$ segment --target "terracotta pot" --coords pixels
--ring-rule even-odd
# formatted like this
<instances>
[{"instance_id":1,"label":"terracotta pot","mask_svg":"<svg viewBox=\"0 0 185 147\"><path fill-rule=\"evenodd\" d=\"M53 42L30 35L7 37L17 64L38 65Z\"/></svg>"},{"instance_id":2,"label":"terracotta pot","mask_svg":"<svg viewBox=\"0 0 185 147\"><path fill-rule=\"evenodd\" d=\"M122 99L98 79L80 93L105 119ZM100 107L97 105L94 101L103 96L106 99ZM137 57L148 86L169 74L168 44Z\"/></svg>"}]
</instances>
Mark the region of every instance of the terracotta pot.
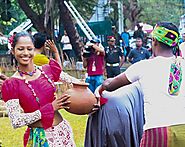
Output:
<instances>
[{"instance_id":1,"label":"terracotta pot","mask_svg":"<svg viewBox=\"0 0 185 147\"><path fill-rule=\"evenodd\" d=\"M66 93L70 95L69 101L71 101L71 103L69 105L70 109L69 110L65 109L69 112L75 114L82 115L90 113L93 107L93 105L97 103L97 100L94 95L90 90L88 87L88 83L80 82L78 83L73 83L73 87L69 89L65 92L63 93Z\"/></svg>"}]
</instances>

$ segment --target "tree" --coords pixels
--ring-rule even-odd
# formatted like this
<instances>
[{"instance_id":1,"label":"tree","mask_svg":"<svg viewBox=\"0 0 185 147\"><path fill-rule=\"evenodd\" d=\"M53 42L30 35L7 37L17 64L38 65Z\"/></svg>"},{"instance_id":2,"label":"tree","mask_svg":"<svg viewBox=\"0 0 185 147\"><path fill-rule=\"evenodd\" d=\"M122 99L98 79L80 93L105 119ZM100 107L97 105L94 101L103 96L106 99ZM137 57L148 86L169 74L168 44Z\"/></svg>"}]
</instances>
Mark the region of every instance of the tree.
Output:
<instances>
[{"instance_id":1,"label":"tree","mask_svg":"<svg viewBox=\"0 0 185 147\"><path fill-rule=\"evenodd\" d=\"M126 24L126 20L129 21L129 22L131 29L134 29L135 25L138 23L140 16L141 18L141 13L142 9L139 5L138 1L136 0L121 0L123 4L124 21L124 25L126 26L129 24ZM114 21L113 24L116 25L118 20L118 12L117 14L118 10L117 3L118 0L112 0L111 2L111 6L114 10L113 12L113 16L112 20Z\"/></svg>"},{"instance_id":2,"label":"tree","mask_svg":"<svg viewBox=\"0 0 185 147\"><path fill-rule=\"evenodd\" d=\"M75 26L73 22L72 18L68 10L64 4L64 1L62 0L58 0L59 2L59 6L60 14L66 14L64 15L60 15L60 20L63 24L64 28L66 31L71 41L71 43L74 49L76 49L75 52L76 55L79 60L81 56L81 50L83 46L82 42L80 41L80 37L77 31L74 26Z\"/></svg>"},{"instance_id":3,"label":"tree","mask_svg":"<svg viewBox=\"0 0 185 147\"><path fill-rule=\"evenodd\" d=\"M182 0L164 0L166 1L158 0L143 0L139 2L140 5L143 9L142 14L142 18L141 16L140 20L147 23L153 24L153 25L160 21L167 21L175 23L177 25L179 24L179 20L180 16L184 13L184 9Z\"/></svg>"},{"instance_id":4,"label":"tree","mask_svg":"<svg viewBox=\"0 0 185 147\"><path fill-rule=\"evenodd\" d=\"M35 4L36 9L37 7L36 12L35 12L29 4L28 1L24 0L17 0L21 8L25 13L28 18L31 19L32 22L34 27L38 30L37 31L43 32L47 32L45 31L49 29L47 28L45 28L44 25L44 8L42 7L39 8L39 3L36 3L36 1L33 1ZM41 4L41 1L40 2Z\"/></svg>"},{"instance_id":5,"label":"tree","mask_svg":"<svg viewBox=\"0 0 185 147\"><path fill-rule=\"evenodd\" d=\"M18 24L26 19L26 17L24 13L21 9L17 7L17 2L8 0L0 0L1 5L0 6L0 18L1 16L0 23L0 32L5 33L3 34L8 34L11 30L15 28Z\"/></svg>"},{"instance_id":6,"label":"tree","mask_svg":"<svg viewBox=\"0 0 185 147\"><path fill-rule=\"evenodd\" d=\"M134 29L134 26L139 22L143 22L153 24L153 25L160 21L169 21L175 23L177 26L179 23L179 19L182 14L184 14L184 4L182 0L164 0L166 1L158 0L121 0L123 3L124 19L125 25L131 27L129 28ZM114 10L112 14L110 16L114 21L114 25L116 25L118 20L117 7L117 1L119 0L111 0L111 6Z\"/></svg>"},{"instance_id":7,"label":"tree","mask_svg":"<svg viewBox=\"0 0 185 147\"><path fill-rule=\"evenodd\" d=\"M68 10L64 4L64 0L18 0L18 2L21 8L25 13L27 17L31 19L33 25L37 30L38 31L42 32L46 32L52 36L54 31L54 26L57 25L61 26L61 22L62 23L68 34L71 41L72 45L75 50L77 56L79 57L79 55L81 51L82 46L80 42L80 38L76 29L75 30L75 25L71 16ZM90 2L83 0L79 0L74 4L78 4L78 7L80 11L87 12L82 14L87 14L87 16L91 16L92 10L94 6L96 0L94 0ZM59 36L58 40L60 40L62 32L63 31L59 30ZM83 5L79 5L79 4L83 2ZM79 6L83 6L83 8L81 7ZM59 24L56 23L59 22ZM91 14L90 12L91 9Z\"/></svg>"},{"instance_id":8,"label":"tree","mask_svg":"<svg viewBox=\"0 0 185 147\"><path fill-rule=\"evenodd\" d=\"M139 18L141 17L142 8L140 6L139 8L138 1L136 0L128 0L128 2L123 3L123 9L125 18L126 18L130 21L131 25L131 29L134 30L135 25L139 22Z\"/></svg>"}]
</instances>

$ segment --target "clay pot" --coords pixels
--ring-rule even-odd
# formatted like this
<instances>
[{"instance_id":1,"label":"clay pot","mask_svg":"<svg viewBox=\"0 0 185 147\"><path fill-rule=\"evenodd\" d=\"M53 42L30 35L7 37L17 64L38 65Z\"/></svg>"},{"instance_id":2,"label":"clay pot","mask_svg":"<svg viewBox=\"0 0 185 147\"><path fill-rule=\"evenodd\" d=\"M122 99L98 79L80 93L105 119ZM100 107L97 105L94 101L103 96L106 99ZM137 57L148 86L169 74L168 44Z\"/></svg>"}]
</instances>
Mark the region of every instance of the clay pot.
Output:
<instances>
[{"instance_id":1,"label":"clay pot","mask_svg":"<svg viewBox=\"0 0 185 147\"><path fill-rule=\"evenodd\" d=\"M70 109L65 109L69 112L75 114L81 115L88 114L92 111L93 105L97 103L97 100L94 95L90 90L88 87L88 83L83 82L79 82L77 83L73 83L73 84L72 88L68 89L66 92L63 93L69 94L71 96L68 100L72 102L69 105Z\"/></svg>"}]
</instances>

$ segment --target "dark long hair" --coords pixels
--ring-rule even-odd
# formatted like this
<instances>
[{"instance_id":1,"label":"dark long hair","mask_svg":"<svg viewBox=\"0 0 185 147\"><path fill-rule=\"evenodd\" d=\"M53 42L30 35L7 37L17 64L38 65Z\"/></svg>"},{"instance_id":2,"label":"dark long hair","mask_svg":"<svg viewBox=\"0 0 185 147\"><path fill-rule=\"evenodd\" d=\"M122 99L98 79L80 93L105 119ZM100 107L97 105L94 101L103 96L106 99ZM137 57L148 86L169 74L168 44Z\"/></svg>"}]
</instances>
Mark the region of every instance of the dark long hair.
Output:
<instances>
[{"instance_id":1,"label":"dark long hair","mask_svg":"<svg viewBox=\"0 0 185 147\"><path fill-rule=\"evenodd\" d=\"M23 32L17 33L16 34L13 40L12 46L13 48L14 49L20 37L30 37L30 38L34 44L34 39L33 38L28 32L24 31Z\"/></svg>"}]
</instances>

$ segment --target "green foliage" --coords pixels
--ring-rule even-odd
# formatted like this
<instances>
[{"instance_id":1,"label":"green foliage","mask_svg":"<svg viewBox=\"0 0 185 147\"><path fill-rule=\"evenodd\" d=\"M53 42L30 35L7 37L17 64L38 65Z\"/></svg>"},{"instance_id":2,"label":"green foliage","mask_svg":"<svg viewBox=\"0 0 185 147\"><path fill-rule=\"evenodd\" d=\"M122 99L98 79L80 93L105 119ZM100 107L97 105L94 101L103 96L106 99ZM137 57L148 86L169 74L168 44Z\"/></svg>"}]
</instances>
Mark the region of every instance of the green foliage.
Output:
<instances>
[{"instance_id":1,"label":"green foliage","mask_svg":"<svg viewBox=\"0 0 185 147\"><path fill-rule=\"evenodd\" d=\"M125 22L126 26L130 27L130 28L138 22L145 22L153 25L160 21L169 21L175 23L177 26L179 23L180 16L184 14L185 12L184 5L185 5L182 0L121 0L123 3L124 14ZM110 15L110 16L115 24L117 24L118 16L117 11L117 0L112 0L111 2L111 6L114 10ZM138 13L136 12L139 12L139 15L134 15ZM141 12L139 11L137 10L141 10Z\"/></svg>"},{"instance_id":2,"label":"green foliage","mask_svg":"<svg viewBox=\"0 0 185 147\"><path fill-rule=\"evenodd\" d=\"M98 1L99 0L89 0L91 1L83 0L71 0L71 1L75 7L82 16L84 19L88 20L94 12L95 10L92 9L96 6L96 5Z\"/></svg>"},{"instance_id":3,"label":"green foliage","mask_svg":"<svg viewBox=\"0 0 185 147\"><path fill-rule=\"evenodd\" d=\"M34 11L39 15L43 13L44 13L45 9L44 5L45 7L45 0L27 0L27 1L29 5L32 9Z\"/></svg>"},{"instance_id":4,"label":"green foliage","mask_svg":"<svg viewBox=\"0 0 185 147\"><path fill-rule=\"evenodd\" d=\"M141 16L138 21L142 21L147 23L154 24L159 21L170 21L178 25L180 16L184 13L183 2L182 0L167 0L163 1L159 0L137 0L137 1L139 5L142 9ZM20 8L17 2L17 0L11 0L11 7L7 9L9 10L7 11L11 12L12 16L16 21L17 22L13 21L6 23L1 20L0 21L0 31L5 31L2 33L8 32L14 28L22 22L27 18L25 14ZM93 0L89 1L85 0L71 0L71 1L85 20L87 20L91 17L95 10L94 9L98 1L99 0ZM45 11L45 0L26 0L31 8L39 15L44 13ZM57 8L57 3L54 3L54 18L57 19L59 11ZM5 7L4 8L3 1L5 0L0 0L0 1L3 5L0 5L0 13L4 11ZM112 1L112 2L111 6L115 9L117 5L116 1ZM126 0L122 3L126 5L126 6L130 4L130 0ZM115 15L110 17L115 18L114 22L116 19L117 21L117 11L115 10ZM134 1L136 0L132 0L132 2Z\"/></svg>"},{"instance_id":5,"label":"green foliage","mask_svg":"<svg viewBox=\"0 0 185 147\"><path fill-rule=\"evenodd\" d=\"M19 128L15 130L16 129L13 129L10 123L9 118L7 118L3 117L5 118L0 118L0 143L2 140L2 147L19 147L23 146L23 138L24 132L26 128L26 127ZM87 115L80 116L71 114L65 111L66 110L61 110L62 115L70 124L73 130L75 142L77 147L83 147L84 145L85 130L86 124Z\"/></svg>"},{"instance_id":6,"label":"green foliage","mask_svg":"<svg viewBox=\"0 0 185 147\"><path fill-rule=\"evenodd\" d=\"M11 0L11 5L12 6L8 7L7 11L11 13L12 18L11 20L6 22L7 21L2 21L4 20L0 19L0 31L5 34L7 34L13 29L17 26L23 21L26 19L26 15L24 13L19 7L19 6L16 1L17 0ZM1 0L0 2L2 2L2 5L0 5L0 14L2 14L2 12L6 10L5 3L3 1L5 0Z\"/></svg>"},{"instance_id":7,"label":"green foliage","mask_svg":"<svg viewBox=\"0 0 185 147\"><path fill-rule=\"evenodd\" d=\"M175 23L177 25L179 24L179 20L181 15L184 13L183 2L182 0L164 0L166 1L160 0L140 0L139 3L140 5L143 9L142 14L142 18L141 16L140 20L147 23L153 24L153 25L160 21L169 21Z\"/></svg>"}]
</instances>

